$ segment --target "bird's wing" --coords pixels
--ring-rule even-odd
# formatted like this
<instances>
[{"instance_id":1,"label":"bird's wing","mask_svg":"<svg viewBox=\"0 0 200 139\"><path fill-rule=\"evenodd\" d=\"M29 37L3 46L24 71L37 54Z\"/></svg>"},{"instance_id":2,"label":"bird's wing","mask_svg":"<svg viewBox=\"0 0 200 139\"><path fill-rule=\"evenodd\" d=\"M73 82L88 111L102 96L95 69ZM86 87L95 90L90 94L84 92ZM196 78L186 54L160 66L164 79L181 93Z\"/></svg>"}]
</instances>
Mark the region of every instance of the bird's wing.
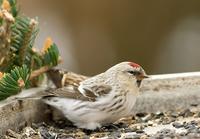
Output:
<instances>
[{"instance_id":1,"label":"bird's wing","mask_svg":"<svg viewBox=\"0 0 200 139\"><path fill-rule=\"evenodd\" d=\"M78 74L72 72L66 71L62 69L50 69L47 73L48 76L53 82L56 86L58 88L59 88L71 85L77 87L79 86L80 82L81 82L87 79L88 77Z\"/></svg>"},{"instance_id":2,"label":"bird's wing","mask_svg":"<svg viewBox=\"0 0 200 139\"><path fill-rule=\"evenodd\" d=\"M96 97L94 98L99 97L100 97L105 95L109 93L112 89L111 86L103 84L99 85L95 85L90 87L91 88L86 87L88 88L84 87L81 88L83 89L79 89L81 93L85 96L90 97Z\"/></svg>"},{"instance_id":3,"label":"bird's wing","mask_svg":"<svg viewBox=\"0 0 200 139\"><path fill-rule=\"evenodd\" d=\"M77 89L72 89L65 87L57 89L54 89L46 90L45 94L46 93L43 97L44 99L48 97L57 97L73 99L85 101L94 101L99 97L103 96L107 94L111 91L111 86L107 85L97 85L99 86L94 86L88 89L89 88L83 88L81 89L85 92L83 93L81 92Z\"/></svg>"}]
</instances>

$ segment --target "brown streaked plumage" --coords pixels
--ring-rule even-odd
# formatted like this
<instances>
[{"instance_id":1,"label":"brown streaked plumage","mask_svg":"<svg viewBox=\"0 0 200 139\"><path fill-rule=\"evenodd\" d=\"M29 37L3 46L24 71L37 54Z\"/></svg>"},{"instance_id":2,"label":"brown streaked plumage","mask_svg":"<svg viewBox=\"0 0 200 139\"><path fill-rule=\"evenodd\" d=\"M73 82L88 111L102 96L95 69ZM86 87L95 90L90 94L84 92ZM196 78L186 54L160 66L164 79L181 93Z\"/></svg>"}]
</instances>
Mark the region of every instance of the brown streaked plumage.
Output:
<instances>
[{"instance_id":1,"label":"brown streaked plumage","mask_svg":"<svg viewBox=\"0 0 200 139\"><path fill-rule=\"evenodd\" d=\"M92 90L87 89L83 90L85 91L85 95L84 95L79 91L77 87L73 88L73 89L66 87L55 89L49 89L47 90L41 95L43 99L47 98L48 97L58 97L72 99L86 101L95 101L98 96L103 96L107 94L111 91L111 87L106 85L100 85L98 86L94 86L91 88ZM95 90L96 94L93 93ZM96 95L97 94L99 95Z\"/></svg>"},{"instance_id":2,"label":"brown streaked plumage","mask_svg":"<svg viewBox=\"0 0 200 139\"><path fill-rule=\"evenodd\" d=\"M60 88L55 90L47 91L45 95L42 97L44 102L56 108L61 111L65 116L67 118L74 123L77 127L89 129L93 130L105 124L113 122L125 116L129 116L133 114L133 108L137 97L139 93L139 87L142 80L147 77L145 72L140 65L131 62L122 62L112 67L106 71L102 73L92 77L88 78L84 76L79 76L66 72L62 74L64 76L59 76L60 80L62 77L62 82L60 82L60 86L67 85L66 87ZM73 76L68 76L70 74Z\"/></svg>"}]
</instances>

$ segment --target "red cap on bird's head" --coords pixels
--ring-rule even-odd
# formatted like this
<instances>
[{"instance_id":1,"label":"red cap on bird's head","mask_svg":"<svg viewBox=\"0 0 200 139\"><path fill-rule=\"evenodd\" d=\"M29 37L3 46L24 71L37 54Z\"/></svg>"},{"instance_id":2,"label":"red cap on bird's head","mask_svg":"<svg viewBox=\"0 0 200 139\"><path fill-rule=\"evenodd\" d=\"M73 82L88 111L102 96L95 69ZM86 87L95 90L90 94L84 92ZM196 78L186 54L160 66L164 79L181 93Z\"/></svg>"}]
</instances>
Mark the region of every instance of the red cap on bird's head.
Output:
<instances>
[{"instance_id":1,"label":"red cap on bird's head","mask_svg":"<svg viewBox=\"0 0 200 139\"><path fill-rule=\"evenodd\" d=\"M127 63L134 68L138 68L141 67L139 64L132 62Z\"/></svg>"}]
</instances>

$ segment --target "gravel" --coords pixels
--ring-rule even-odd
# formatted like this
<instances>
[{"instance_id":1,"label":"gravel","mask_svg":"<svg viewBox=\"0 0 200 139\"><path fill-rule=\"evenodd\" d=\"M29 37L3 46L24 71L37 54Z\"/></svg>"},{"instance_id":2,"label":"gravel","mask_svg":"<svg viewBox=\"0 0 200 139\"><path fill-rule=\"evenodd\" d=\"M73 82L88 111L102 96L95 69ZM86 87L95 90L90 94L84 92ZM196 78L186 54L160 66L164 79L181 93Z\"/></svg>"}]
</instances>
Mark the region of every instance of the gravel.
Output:
<instances>
[{"instance_id":1,"label":"gravel","mask_svg":"<svg viewBox=\"0 0 200 139\"><path fill-rule=\"evenodd\" d=\"M11 130L8 130L5 136L1 138L8 139L99 139L119 139L117 138L124 139L170 139L172 138L177 139L181 138L186 139L196 138L200 138L200 106L196 105L192 105L190 109L182 110L183 111L170 112L142 113L137 114L133 117L124 118L116 123L106 126L94 131L79 129L68 123L65 123L65 121L56 121L49 123L34 123L30 126L26 127L19 132L15 132Z\"/></svg>"}]
</instances>

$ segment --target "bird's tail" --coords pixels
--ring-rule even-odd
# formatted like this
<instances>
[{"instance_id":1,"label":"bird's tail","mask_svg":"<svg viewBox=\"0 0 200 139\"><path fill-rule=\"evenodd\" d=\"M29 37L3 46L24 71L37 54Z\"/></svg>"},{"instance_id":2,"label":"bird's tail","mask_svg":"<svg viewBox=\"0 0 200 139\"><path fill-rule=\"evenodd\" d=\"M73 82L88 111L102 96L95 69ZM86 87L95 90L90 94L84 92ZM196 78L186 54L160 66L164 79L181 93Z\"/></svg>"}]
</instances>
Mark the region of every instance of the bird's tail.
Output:
<instances>
[{"instance_id":1,"label":"bird's tail","mask_svg":"<svg viewBox=\"0 0 200 139\"><path fill-rule=\"evenodd\" d=\"M41 88L34 88L26 90L23 90L20 94L13 96L7 99L12 100L18 100L33 99L40 99L45 97L49 97L53 96L53 92L57 89L55 88L45 88L39 87Z\"/></svg>"}]
</instances>

